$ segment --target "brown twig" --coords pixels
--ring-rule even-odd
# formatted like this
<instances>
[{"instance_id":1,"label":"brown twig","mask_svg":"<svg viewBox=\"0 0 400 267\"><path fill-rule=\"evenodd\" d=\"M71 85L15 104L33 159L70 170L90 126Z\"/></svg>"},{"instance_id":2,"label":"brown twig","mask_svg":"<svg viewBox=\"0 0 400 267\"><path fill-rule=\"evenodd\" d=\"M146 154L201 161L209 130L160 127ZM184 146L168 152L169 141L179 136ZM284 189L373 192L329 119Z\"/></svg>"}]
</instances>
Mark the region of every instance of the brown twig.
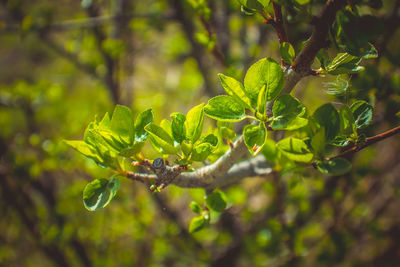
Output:
<instances>
[{"instance_id":1,"label":"brown twig","mask_svg":"<svg viewBox=\"0 0 400 267\"><path fill-rule=\"evenodd\" d=\"M313 62L315 57L320 49L327 46L327 41L326 39L330 28L334 21L336 17L336 13L347 4L347 0L328 0L325 8L322 14L319 18L316 18L315 28L309 40L298 56L296 58L293 64L293 69L297 72L302 73L305 75L309 74L310 67Z\"/></svg>"},{"instance_id":2,"label":"brown twig","mask_svg":"<svg viewBox=\"0 0 400 267\"><path fill-rule=\"evenodd\" d=\"M274 22L275 22L272 26L275 28L278 38L280 44L282 44L284 42L288 42L288 40L286 32L284 27L282 13L281 6L278 4L274 2L273 1L274 17Z\"/></svg>"},{"instance_id":3,"label":"brown twig","mask_svg":"<svg viewBox=\"0 0 400 267\"><path fill-rule=\"evenodd\" d=\"M329 160L331 160L340 157L345 157L355 153L361 150L378 142L394 135L398 133L400 133L400 126L399 126L392 129L377 135L367 138L364 142L357 144L356 144L351 148L335 156L328 159Z\"/></svg>"}]
</instances>

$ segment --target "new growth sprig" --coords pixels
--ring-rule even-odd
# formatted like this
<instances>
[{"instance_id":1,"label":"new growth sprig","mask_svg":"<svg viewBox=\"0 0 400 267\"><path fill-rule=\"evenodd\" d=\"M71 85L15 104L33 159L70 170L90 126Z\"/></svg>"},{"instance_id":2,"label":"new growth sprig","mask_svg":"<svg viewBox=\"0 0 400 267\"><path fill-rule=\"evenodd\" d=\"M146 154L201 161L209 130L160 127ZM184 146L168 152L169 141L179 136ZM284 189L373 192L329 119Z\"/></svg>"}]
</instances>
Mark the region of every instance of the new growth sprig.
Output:
<instances>
[{"instance_id":1,"label":"new growth sprig","mask_svg":"<svg viewBox=\"0 0 400 267\"><path fill-rule=\"evenodd\" d=\"M323 174L340 175L351 171L352 165L345 156L399 132L395 129L376 137L366 138L362 130L372 122L373 106L366 101L356 99L339 105L325 103L312 112L300 100L290 93L302 78L310 75L327 76L347 75L364 71L360 64L363 60L377 57L377 51L366 37L356 48L353 39L340 29L347 22L342 16L350 16L354 21L361 18L349 11L338 14L340 20L332 28L337 12L346 5L346 1L328 1L320 17L316 18L314 31L302 50L297 53L289 42L283 24L282 9L279 3L261 0L248 1L240 0L244 12L248 14L260 13L276 30L280 45L280 65L273 58L263 58L251 65L245 74L243 82L235 78L222 74L218 75L226 94L216 96L190 109L187 113L172 113L169 120L165 119L158 124L154 122L151 108L138 114L135 121L129 107L117 105L111 117L106 113L102 119L91 122L85 132L83 141L65 141L72 147L101 166L110 168L115 173L108 179L97 179L86 186L83 197L85 206L90 210L96 210L107 205L119 189L119 176L144 183L155 193L171 184L189 188L199 187L205 189L206 195L203 209L199 203L191 203L191 209L199 215L193 219L190 225L190 232L195 232L210 224L210 211L221 212L229 206L229 201L219 188L233 184L247 177L266 175L284 170L312 170L311 165ZM328 32L337 30L334 40L341 50L332 59L326 51ZM148 158L144 150L147 140L159 155L153 160ZM217 121L207 132L202 129L206 118ZM243 129L239 133L234 132L233 123L244 122ZM316 57L319 63L319 69L311 71L311 65ZM280 135L273 135L273 131L280 131Z\"/></svg>"}]
</instances>

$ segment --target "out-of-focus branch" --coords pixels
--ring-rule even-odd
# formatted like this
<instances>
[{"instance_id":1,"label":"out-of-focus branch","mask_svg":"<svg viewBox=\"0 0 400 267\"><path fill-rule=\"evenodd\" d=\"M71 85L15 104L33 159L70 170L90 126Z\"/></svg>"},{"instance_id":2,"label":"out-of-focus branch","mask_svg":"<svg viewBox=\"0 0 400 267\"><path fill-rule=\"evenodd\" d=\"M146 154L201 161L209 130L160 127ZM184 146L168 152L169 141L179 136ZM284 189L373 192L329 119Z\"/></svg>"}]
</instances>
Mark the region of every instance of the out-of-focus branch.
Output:
<instances>
[{"instance_id":1,"label":"out-of-focus branch","mask_svg":"<svg viewBox=\"0 0 400 267\"><path fill-rule=\"evenodd\" d=\"M105 74L104 81L112 96L114 103L120 103L120 90L117 69L118 63L103 47L103 42L106 38L106 37L101 27L97 26L92 28L92 30L96 38L96 42L98 50L102 56L108 73ZM93 18L98 17L98 10L96 6L92 5L86 9L89 16Z\"/></svg>"},{"instance_id":2,"label":"out-of-focus branch","mask_svg":"<svg viewBox=\"0 0 400 267\"><path fill-rule=\"evenodd\" d=\"M192 20L187 15L183 6L185 1L179 0L169 0L171 6L174 10L174 16L175 20L181 24L183 31L191 46L191 53L193 57L196 61L200 72L202 75L204 82L204 89L206 93L210 96L216 95L216 91L212 88L215 88L213 81L210 78L210 66L207 61L207 54L204 47L196 41L194 36L195 32L195 27Z\"/></svg>"},{"instance_id":3,"label":"out-of-focus branch","mask_svg":"<svg viewBox=\"0 0 400 267\"><path fill-rule=\"evenodd\" d=\"M59 45L45 34L44 34L42 39L41 40L51 49L64 58L69 61L77 68L85 72L91 76L97 79L102 80L102 77L101 77L97 74L96 69L94 66L82 62L78 59L77 55L68 51L61 46Z\"/></svg>"},{"instance_id":4,"label":"out-of-focus branch","mask_svg":"<svg viewBox=\"0 0 400 267\"><path fill-rule=\"evenodd\" d=\"M151 19L155 18L163 20L169 20L173 19L173 14L166 14L162 15L158 14L150 14L118 14L92 17L79 19L75 19L55 22L49 25L46 25L46 31L62 31L79 30L109 25L110 22L121 19L125 20L136 19L134 18L143 19ZM9 32L18 32L22 30L20 24L15 24L7 23L1 27L0 26L0 31Z\"/></svg>"}]
</instances>

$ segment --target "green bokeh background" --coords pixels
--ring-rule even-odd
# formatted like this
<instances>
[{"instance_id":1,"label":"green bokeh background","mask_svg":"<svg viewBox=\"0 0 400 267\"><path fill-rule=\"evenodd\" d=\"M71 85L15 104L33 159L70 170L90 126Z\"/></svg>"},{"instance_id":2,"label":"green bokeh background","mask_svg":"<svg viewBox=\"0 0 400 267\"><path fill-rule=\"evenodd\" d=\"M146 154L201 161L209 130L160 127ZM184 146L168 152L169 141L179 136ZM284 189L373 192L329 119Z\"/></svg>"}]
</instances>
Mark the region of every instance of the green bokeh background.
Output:
<instances>
[{"instance_id":1,"label":"green bokeh background","mask_svg":"<svg viewBox=\"0 0 400 267\"><path fill-rule=\"evenodd\" d=\"M243 15L237 1L208 1L211 12L209 20L215 36L209 36L199 17L203 13L189 4L204 1L164 0L83 0L38 1L2 0L0 8L0 188L0 265L5 266L347 266L395 266L400 263L400 155L400 140L397 136L368 148L354 156L352 173L338 177L324 176L310 168L303 172L283 172L280 178L267 177L251 178L224 190L232 204L210 228L194 234L187 233L190 220L195 214L188 208L191 201L203 202L203 189L186 189L170 186L158 194L153 194L142 184L123 179L118 194L106 208L95 212L86 211L82 202L82 192L86 184L95 178L107 178L111 173L75 152L63 143L63 139L81 139L86 126L96 116L101 117L118 103L129 106L135 114L152 107L157 122L175 112L185 113L193 106L206 101L212 96L223 93L216 73L222 73L242 79L246 69L257 60L267 56L279 61L279 44L272 27L263 23L263 18ZM378 16L387 26L372 43L383 46L379 59L366 61L366 70L360 74L344 77L352 83L347 98L327 94L327 82L335 82L335 77L308 77L299 84L294 93L312 112L326 100L338 104L362 98L375 106L374 123L364 131L367 137L399 125L400 97L400 83L399 16L392 13L400 2L387 0L379 10L364 5L359 12ZM284 13L289 38L298 53L310 33L311 14L319 14L324 1L279 1L288 7ZM143 154L151 160L157 156L151 145L146 145ZM224 57L224 67L215 57L214 40ZM333 56L338 52L333 48L327 51ZM395 28L386 37L390 25ZM213 125L212 120L206 119L206 125ZM288 222L281 225L281 216Z\"/></svg>"}]
</instances>

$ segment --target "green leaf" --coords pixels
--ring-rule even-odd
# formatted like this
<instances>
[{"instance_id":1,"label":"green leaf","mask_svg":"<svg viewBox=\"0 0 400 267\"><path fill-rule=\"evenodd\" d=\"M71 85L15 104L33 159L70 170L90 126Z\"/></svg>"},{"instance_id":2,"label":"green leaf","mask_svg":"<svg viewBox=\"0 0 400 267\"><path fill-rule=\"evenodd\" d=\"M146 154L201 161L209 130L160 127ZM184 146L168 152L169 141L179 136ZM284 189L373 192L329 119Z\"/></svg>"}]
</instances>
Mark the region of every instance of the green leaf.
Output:
<instances>
[{"instance_id":1,"label":"green leaf","mask_svg":"<svg viewBox=\"0 0 400 267\"><path fill-rule=\"evenodd\" d=\"M202 138L200 142L201 143L208 143L212 146L217 146L218 140L217 136L216 136L213 134L208 134L208 135Z\"/></svg>"},{"instance_id":2,"label":"green leaf","mask_svg":"<svg viewBox=\"0 0 400 267\"><path fill-rule=\"evenodd\" d=\"M193 218L192 219L190 223L189 229L189 233L194 233L201 230L202 229L207 226L207 224L205 218L202 216L197 216Z\"/></svg>"},{"instance_id":3,"label":"green leaf","mask_svg":"<svg viewBox=\"0 0 400 267\"><path fill-rule=\"evenodd\" d=\"M293 46L288 42L283 42L280 46L280 54L282 59L287 63L291 64L295 56L295 52Z\"/></svg>"},{"instance_id":4,"label":"green leaf","mask_svg":"<svg viewBox=\"0 0 400 267\"><path fill-rule=\"evenodd\" d=\"M336 158L329 161L318 161L317 163L317 167L320 172L333 175L341 175L350 171L352 167L352 164L347 160L343 158Z\"/></svg>"},{"instance_id":5,"label":"green leaf","mask_svg":"<svg viewBox=\"0 0 400 267\"><path fill-rule=\"evenodd\" d=\"M187 139L193 143L198 140L201 134L203 126L204 116L204 104L201 104L196 106L190 110L189 111L186 116L186 120L184 124L184 125L186 129L186 135Z\"/></svg>"},{"instance_id":6,"label":"green leaf","mask_svg":"<svg viewBox=\"0 0 400 267\"><path fill-rule=\"evenodd\" d=\"M225 195L222 191L214 191L214 192L206 196L206 206L210 209L215 211L220 212L224 211L227 206L227 199Z\"/></svg>"},{"instance_id":7,"label":"green leaf","mask_svg":"<svg viewBox=\"0 0 400 267\"><path fill-rule=\"evenodd\" d=\"M120 105L117 105L114 110L111 120L110 125L110 129L119 136L122 140L128 144L132 144L133 143L134 131L134 122L131 110L128 107Z\"/></svg>"},{"instance_id":8,"label":"green leaf","mask_svg":"<svg viewBox=\"0 0 400 267\"><path fill-rule=\"evenodd\" d=\"M305 118L301 117L296 117L287 124L283 129L289 131L299 129L308 125L309 120Z\"/></svg>"},{"instance_id":9,"label":"green leaf","mask_svg":"<svg viewBox=\"0 0 400 267\"><path fill-rule=\"evenodd\" d=\"M230 96L226 95L220 95L210 99L204 109L205 114L210 117L217 120L235 122L240 121L246 118L245 109L240 103L236 102L234 98Z\"/></svg>"},{"instance_id":10,"label":"green leaf","mask_svg":"<svg viewBox=\"0 0 400 267\"><path fill-rule=\"evenodd\" d=\"M194 212L200 214L201 214L202 210L201 206L198 203L194 201L193 200L190 204L190 209Z\"/></svg>"},{"instance_id":11,"label":"green leaf","mask_svg":"<svg viewBox=\"0 0 400 267\"><path fill-rule=\"evenodd\" d=\"M271 101L279 94L283 87L284 78L284 74L282 69L280 65L270 58L263 58L251 66L248 70L245 76L244 83L245 89L251 101L253 107L255 107L257 104L258 95L261 89L265 84L266 88L266 100Z\"/></svg>"},{"instance_id":12,"label":"green leaf","mask_svg":"<svg viewBox=\"0 0 400 267\"><path fill-rule=\"evenodd\" d=\"M99 155L97 151L94 147L87 143L83 141L73 140L64 140L65 143L73 148L85 156L92 159L97 162L100 163L102 163L101 155Z\"/></svg>"},{"instance_id":13,"label":"green leaf","mask_svg":"<svg viewBox=\"0 0 400 267\"><path fill-rule=\"evenodd\" d=\"M87 184L84 190L83 194L83 198L84 206L90 211L94 211L104 207L108 205L117 192L119 188L119 180L114 176L109 179L97 179Z\"/></svg>"},{"instance_id":14,"label":"green leaf","mask_svg":"<svg viewBox=\"0 0 400 267\"><path fill-rule=\"evenodd\" d=\"M243 135L244 141L248 149L252 155L256 155L262 150L266 140L267 136L267 131L263 123L260 123L260 125L246 125L243 130Z\"/></svg>"},{"instance_id":15,"label":"green leaf","mask_svg":"<svg viewBox=\"0 0 400 267\"><path fill-rule=\"evenodd\" d=\"M271 124L272 129L276 130L281 129L285 129L294 120L303 113L305 112L305 108L301 104L298 99L295 98L288 94L283 94L275 101L272 109L273 115L273 120ZM303 127L304 122L297 121L297 125ZM293 124L292 127L293 129Z\"/></svg>"},{"instance_id":16,"label":"green leaf","mask_svg":"<svg viewBox=\"0 0 400 267\"><path fill-rule=\"evenodd\" d=\"M364 101L357 101L351 105L350 109L353 114L355 125L358 130L367 126L371 123L373 114L373 108L371 105Z\"/></svg>"},{"instance_id":17,"label":"green leaf","mask_svg":"<svg viewBox=\"0 0 400 267\"><path fill-rule=\"evenodd\" d=\"M258 95L257 102L256 111L261 114L265 114L266 110L267 96L267 88L265 84L264 86L262 86L260 91Z\"/></svg>"},{"instance_id":18,"label":"green leaf","mask_svg":"<svg viewBox=\"0 0 400 267\"><path fill-rule=\"evenodd\" d=\"M178 152L178 148L174 146L174 143L172 137L162 128L152 123L145 126L145 130L149 133L151 138L150 137L151 142L155 148L164 154L175 154Z\"/></svg>"},{"instance_id":19,"label":"green leaf","mask_svg":"<svg viewBox=\"0 0 400 267\"><path fill-rule=\"evenodd\" d=\"M370 59L377 58L378 56L378 52L376 48L371 44L369 42L369 46L362 52L361 57L364 59Z\"/></svg>"},{"instance_id":20,"label":"green leaf","mask_svg":"<svg viewBox=\"0 0 400 267\"><path fill-rule=\"evenodd\" d=\"M335 136L339 133L340 127L340 119L339 115L337 111L333 106L332 104L325 104L320 107L314 112L313 117L316 123L320 126L325 128L325 138L327 142L328 142L335 138Z\"/></svg>"},{"instance_id":21,"label":"green leaf","mask_svg":"<svg viewBox=\"0 0 400 267\"><path fill-rule=\"evenodd\" d=\"M312 136L311 141L311 146L313 149L314 153L320 157L324 157L323 156L325 152L326 143L326 139L325 128L321 128Z\"/></svg>"},{"instance_id":22,"label":"green leaf","mask_svg":"<svg viewBox=\"0 0 400 267\"><path fill-rule=\"evenodd\" d=\"M145 130L145 126L153 122L153 114L152 109L148 109L148 110L142 112L137 116L134 128L135 128L135 142L143 142L147 140L148 134Z\"/></svg>"},{"instance_id":23,"label":"green leaf","mask_svg":"<svg viewBox=\"0 0 400 267\"><path fill-rule=\"evenodd\" d=\"M194 161L202 161L206 160L208 156L212 153L215 148L211 144L207 143L200 143L202 144L195 145L192 150L191 160Z\"/></svg>"},{"instance_id":24,"label":"green leaf","mask_svg":"<svg viewBox=\"0 0 400 267\"><path fill-rule=\"evenodd\" d=\"M358 12L355 12L349 9L338 11L337 16L337 25L336 27L337 31L336 35L339 42L339 47L345 51L353 55L358 57L362 57L371 50L371 46L369 42L375 40L383 31L384 25L383 20L374 16L370 15L366 15L360 16Z\"/></svg>"},{"instance_id":25,"label":"green leaf","mask_svg":"<svg viewBox=\"0 0 400 267\"><path fill-rule=\"evenodd\" d=\"M332 145L340 147L344 147L348 145L350 142L349 138L345 135L339 135L335 137L330 143Z\"/></svg>"},{"instance_id":26,"label":"green leaf","mask_svg":"<svg viewBox=\"0 0 400 267\"><path fill-rule=\"evenodd\" d=\"M328 73L334 75L345 74L349 74L356 73L364 69L364 67L357 65L361 62L361 58L351 55L347 53L339 53L325 69Z\"/></svg>"},{"instance_id":27,"label":"green leaf","mask_svg":"<svg viewBox=\"0 0 400 267\"><path fill-rule=\"evenodd\" d=\"M345 105L342 105L339 111L340 119L340 133L341 133L348 136L349 135L353 133L354 131L355 126L354 119L352 112L348 106L344 104Z\"/></svg>"},{"instance_id":28,"label":"green leaf","mask_svg":"<svg viewBox=\"0 0 400 267\"><path fill-rule=\"evenodd\" d=\"M170 121L166 119L164 119L160 122L160 126L164 131L168 133L168 135L172 137L172 126Z\"/></svg>"},{"instance_id":29,"label":"green leaf","mask_svg":"<svg viewBox=\"0 0 400 267\"><path fill-rule=\"evenodd\" d=\"M184 154L184 155L189 156L191 154L193 147L193 145L187 141L183 141L181 144L181 149Z\"/></svg>"},{"instance_id":30,"label":"green leaf","mask_svg":"<svg viewBox=\"0 0 400 267\"><path fill-rule=\"evenodd\" d=\"M174 113L172 114L171 115L172 123L171 128L172 126L172 135L175 141L179 143L182 143L186 138L186 130L185 125L186 117L184 114L178 113Z\"/></svg>"},{"instance_id":31,"label":"green leaf","mask_svg":"<svg viewBox=\"0 0 400 267\"><path fill-rule=\"evenodd\" d=\"M221 81L221 83L227 94L235 98L236 102L241 103L247 108L251 110L252 110L250 98L246 95L246 92L242 83L231 77L223 75L224 74L218 74L219 77Z\"/></svg>"},{"instance_id":32,"label":"green leaf","mask_svg":"<svg viewBox=\"0 0 400 267\"><path fill-rule=\"evenodd\" d=\"M240 4L241 4L246 8L252 10L256 10L260 11L262 10L269 5L270 1L271 0L239 0Z\"/></svg>"},{"instance_id":33,"label":"green leaf","mask_svg":"<svg viewBox=\"0 0 400 267\"><path fill-rule=\"evenodd\" d=\"M282 140L277 143L277 148L288 158L294 161L307 163L311 161L313 157L313 154L309 151L308 147L305 142L299 139L290 137Z\"/></svg>"}]
</instances>

